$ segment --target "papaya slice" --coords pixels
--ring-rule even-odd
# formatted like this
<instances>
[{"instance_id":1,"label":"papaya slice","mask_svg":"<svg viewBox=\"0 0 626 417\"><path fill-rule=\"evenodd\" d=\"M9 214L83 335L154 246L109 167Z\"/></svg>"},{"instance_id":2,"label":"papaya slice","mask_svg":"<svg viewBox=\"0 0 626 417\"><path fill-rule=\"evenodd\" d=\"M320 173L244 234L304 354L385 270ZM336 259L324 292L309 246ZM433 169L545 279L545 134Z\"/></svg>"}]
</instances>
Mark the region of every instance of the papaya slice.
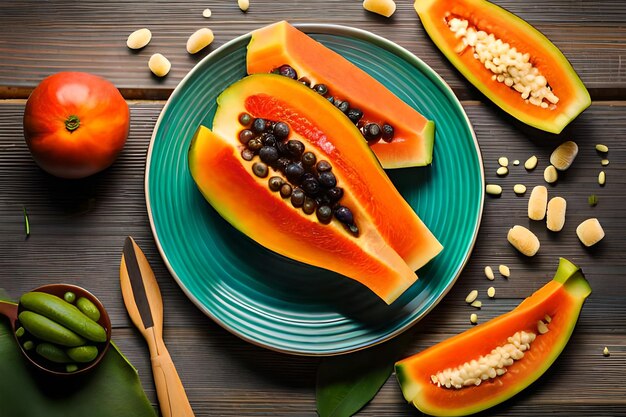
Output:
<instances>
[{"instance_id":1,"label":"papaya slice","mask_svg":"<svg viewBox=\"0 0 626 417\"><path fill-rule=\"evenodd\" d=\"M559 49L541 33L525 21L502 8L485 0L416 0L414 6L425 29L435 44L460 72L487 97L509 114L528 125L552 133L559 133L579 114L591 104L589 93L569 62Z\"/></svg>"},{"instance_id":2,"label":"papaya slice","mask_svg":"<svg viewBox=\"0 0 626 417\"><path fill-rule=\"evenodd\" d=\"M189 153L189 168L195 182L204 196L219 214L239 230L268 249L301 262L337 272L364 284L386 302L391 303L417 279L415 272L442 250L442 246L397 191L364 141L358 139L360 133L348 119L337 117L336 109L325 99L300 83L279 75L260 74L246 77L230 86L220 95L212 129L201 126L193 139ZM268 126L274 122L273 133L258 133L266 143L278 135L278 125L289 128L288 136L274 145L265 145L254 154L250 153L254 139L242 144L242 132L254 130L260 119ZM326 199L329 195L310 193L305 183L314 177L319 179L321 189L341 187L342 198L333 204ZM267 154L291 149L296 142L300 143L297 155L291 155L287 167L280 165L280 160L268 161ZM316 164L296 179L289 167L306 167L304 153L315 155ZM325 172L333 172L334 184L323 183L322 164ZM297 190L306 190L304 205L294 200ZM335 214L332 218L323 217L322 206L332 207ZM308 201L317 206L317 211L306 211ZM339 215L349 211L351 220ZM287 186L289 193L283 194L283 186ZM242 126L242 114L248 118Z\"/></svg>"},{"instance_id":3,"label":"papaya slice","mask_svg":"<svg viewBox=\"0 0 626 417\"><path fill-rule=\"evenodd\" d=\"M292 26L284 20L254 31L247 49L247 70L249 74L279 71L282 66L290 67L294 72L285 74L298 78L312 87L323 86L319 92L331 100L360 127L375 154L384 168L396 168L429 165L432 160L435 128L434 122L427 119L392 93L378 81L349 61ZM383 127L391 127L393 132L390 137L385 135ZM373 124L379 127L380 133L372 133L370 128ZM347 106L341 108L341 102Z\"/></svg>"},{"instance_id":4,"label":"papaya slice","mask_svg":"<svg viewBox=\"0 0 626 417\"><path fill-rule=\"evenodd\" d=\"M572 333L584 302L591 292L591 288L578 267L562 257L554 278L512 311L453 337L426 350L396 363L396 374L405 399L413 404L424 413L436 416L463 416L479 412L507 400L537 380L553 363L565 347Z\"/></svg>"}]
</instances>

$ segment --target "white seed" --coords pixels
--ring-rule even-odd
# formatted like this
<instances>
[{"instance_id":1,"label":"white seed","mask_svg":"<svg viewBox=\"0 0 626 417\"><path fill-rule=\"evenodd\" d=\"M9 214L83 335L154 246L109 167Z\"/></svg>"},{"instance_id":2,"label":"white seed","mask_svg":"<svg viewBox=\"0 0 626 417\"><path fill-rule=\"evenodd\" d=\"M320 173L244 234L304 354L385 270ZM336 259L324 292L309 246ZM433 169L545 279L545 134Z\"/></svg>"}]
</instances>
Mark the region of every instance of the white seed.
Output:
<instances>
[{"instance_id":1,"label":"white seed","mask_svg":"<svg viewBox=\"0 0 626 417\"><path fill-rule=\"evenodd\" d=\"M249 9L250 2L248 1L250 0L238 0L238 5L241 10L245 12Z\"/></svg>"},{"instance_id":2,"label":"white seed","mask_svg":"<svg viewBox=\"0 0 626 417\"><path fill-rule=\"evenodd\" d=\"M394 13L396 9L396 3L392 0L363 0L363 8L371 12L379 14L386 17L390 17Z\"/></svg>"},{"instance_id":3,"label":"white seed","mask_svg":"<svg viewBox=\"0 0 626 417\"><path fill-rule=\"evenodd\" d=\"M502 190L501 186L494 184L487 184L486 186L486 190L487 194L494 195L501 195L502 191Z\"/></svg>"},{"instance_id":4,"label":"white seed","mask_svg":"<svg viewBox=\"0 0 626 417\"><path fill-rule=\"evenodd\" d=\"M523 195L526 191L526 186L522 184L515 184L513 188L514 192L518 195Z\"/></svg>"},{"instance_id":5,"label":"white seed","mask_svg":"<svg viewBox=\"0 0 626 417\"><path fill-rule=\"evenodd\" d=\"M478 320L478 317L476 313L472 313L470 316L470 321L472 324L476 324Z\"/></svg>"},{"instance_id":6,"label":"white seed","mask_svg":"<svg viewBox=\"0 0 626 417\"><path fill-rule=\"evenodd\" d=\"M609 160L607 159L602 159L601 161L601 165L604 166L608 166L609 164Z\"/></svg>"},{"instance_id":7,"label":"white seed","mask_svg":"<svg viewBox=\"0 0 626 417\"><path fill-rule=\"evenodd\" d=\"M541 320L540 319L537 323L537 329L539 333L540 334L544 334L548 332L549 330L546 324Z\"/></svg>"},{"instance_id":8,"label":"white seed","mask_svg":"<svg viewBox=\"0 0 626 417\"><path fill-rule=\"evenodd\" d=\"M171 68L171 63L166 57L159 53L156 53L150 57L148 64L150 70L157 76L162 77L168 74Z\"/></svg>"},{"instance_id":9,"label":"white seed","mask_svg":"<svg viewBox=\"0 0 626 417\"><path fill-rule=\"evenodd\" d=\"M558 178L558 174L556 168L552 165L548 165L544 171L544 179L547 183L551 184L556 182Z\"/></svg>"},{"instance_id":10,"label":"white seed","mask_svg":"<svg viewBox=\"0 0 626 417\"><path fill-rule=\"evenodd\" d=\"M482 306L482 302L479 300L477 300L473 302L472 301L471 306L477 308L481 308Z\"/></svg>"},{"instance_id":11,"label":"white seed","mask_svg":"<svg viewBox=\"0 0 626 417\"><path fill-rule=\"evenodd\" d=\"M605 346L603 350L603 355L606 357L610 356L610 352L608 348L608 347Z\"/></svg>"},{"instance_id":12,"label":"white seed","mask_svg":"<svg viewBox=\"0 0 626 417\"><path fill-rule=\"evenodd\" d=\"M495 278L492 268L490 266L486 266L484 270L486 278L490 280L494 280Z\"/></svg>"},{"instance_id":13,"label":"white seed","mask_svg":"<svg viewBox=\"0 0 626 417\"><path fill-rule=\"evenodd\" d=\"M513 161L513 165L516 166L518 166L520 163L520 161L516 159L516 160Z\"/></svg>"},{"instance_id":14,"label":"white seed","mask_svg":"<svg viewBox=\"0 0 626 417\"><path fill-rule=\"evenodd\" d=\"M607 153L609 149L607 148L609 147L603 144L597 144L595 147L595 149L599 152L603 153Z\"/></svg>"},{"instance_id":15,"label":"white seed","mask_svg":"<svg viewBox=\"0 0 626 417\"><path fill-rule=\"evenodd\" d=\"M503 276L507 278L510 276L510 270L508 266L504 265L499 265L499 273Z\"/></svg>"},{"instance_id":16,"label":"white seed","mask_svg":"<svg viewBox=\"0 0 626 417\"><path fill-rule=\"evenodd\" d=\"M526 228L520 225L516 225L508 231L507 238L508 242L521 253L530 257L535 255L538 251L540 247L540 242L536 235Z\"/></svg>"},{"instance_id":17,"label":"white seed","mask_svg":"<svg viewBox=\"0 0 626 417\"><path fill-rule=\"evenodd\" d=\"M137 30L133 32L128 36L127 43L128 48L133 49L140 49L146 46L150 42L152 35L150 30L146 28L142 28Z\"/></svg>"},{"instance_id":18,"label":"white seed","mask_svg":"<svg viewBox=\"0 0 626 417\"><path fill-rule=\"evenodd\" d=\"M550 157L550 163L557 169L561 171L567 170L571 165L576 157L578 153L578 147L576 143L572 141L566 141L557 147L552 153Z\"/></svg>"},{"instance_id":19,"label":"white seed","mask_svg":"<svg viewBox=\"0 0 626 417\"><path fill-rule=\"evenodd\" d=\"M214 35L211 29L207 28L201 28L195 32L188 38L186 46L187 52L191 54L195 54L206 47L212 43L214 39Z\"/></svg>"},{"instance_id":20,"label":"white seed","mask_svg":"<svg viewBox=\"0 0 626 417\"><path fill-rule=\"evenodd\" d=\"M487 291L489 298L494 298L496 292L494 287L489 287Z\"/></svg>"},{"instance_id":21,"label":"white seed","mask_svg":"<svg viewBox=\"0 0 626 417\"><path fill-rule=\"evenodd\" d=\"M550 316L546 314L544 317L544 319L546 323L550 323L552 320L551 316Z\"/></svg>"},{"instance_id":22,"label":"white seed","mask_svg":"<svg viewBox=\"0 0 626 417\"><path fill-rule=\"evenodd\" d=\"M528 217L533 220L543 220L545 216L547 205L548 192L546 186L535 186L532 191L529 199L528 206Z\"/></svg>"},{"instance_id":23,"label":"white seed","mask_svg":"<svg viewBox=\"0 0 626 417\"><path fill-rule=\"evenodd\" d=\"M500 157L498 160L499 165L503 167L507 167L509 163L508 158L506 157Z\"/></svg>"},{"instance_id":24,"label":"white seed","mask_svg":"<svg viewBox=\"0 0 626 417\"><path fill-rule=\"evenodd\" d=\"M212 14L211 10L208 8L207 8L203 10L202 15L205 18L210 18Z\"/></svg>"},{"instance_id":25,"label":"white seed","mask_svg":"<svg viewBox=\"0 0 626 417\"><path fill-rule=\"evenodd\" d=\"M588 247L592 246L597 243L604 238L605 234L604 231L597 218L591 218L584 221L577 227L576 232L577 236L584 245Z\"/></svg>"},{"instance_id":26,"label":"white seed","mask_svg":"<svg viewBox=\"0 0 626 417\"><path fill-rule=\"evenodd\" d=\"M606 175L604 171L601 171L598 176L598 184L602 186L605 185L606 181Z\"/></svg>"},{"instance_id":27,"label":"white seed","mask_svg":"<svg viewBox=\"0 0 626 417\"><path fill-rule=\"evenodd\" d=\"M537 157L533 155L526 161L524 165L525 169L530 170L532 170L536 168L538 162L538 158Z\"/></svg>"},{"instance_id":28,"label":"white seed","mask_svg":"<svg viewBox=\"0 0 626 417\"><path fill-rule=\"evenodd\" d=\"M497 169L496 174L499 176L504 176L508 174L508 168L504 166L502 166Z\"/></svg>"},{"instance_id":29,"label":"white seed","mask_svg":"<svg viewBox=\"0 0 626 417\"><path fill-rule=\"evenodd\" d=\"M475 301L478 295L478 291L476 290L472 290L466 297L465 301L470 304Z\"/></svg>"},{"instance_id":30,"label":"white seed","mask_svg":"<svg viewBox=\"0 0 626 417\"><path fill-rule=\"evenodd\" d=\"M561 231L563 227L565 222L566 208L567 204L565 199L561 197L554 197L548 202L546 219L547 223L547 227L550 231L557 232Z\"/></svg>"}]
</instances>

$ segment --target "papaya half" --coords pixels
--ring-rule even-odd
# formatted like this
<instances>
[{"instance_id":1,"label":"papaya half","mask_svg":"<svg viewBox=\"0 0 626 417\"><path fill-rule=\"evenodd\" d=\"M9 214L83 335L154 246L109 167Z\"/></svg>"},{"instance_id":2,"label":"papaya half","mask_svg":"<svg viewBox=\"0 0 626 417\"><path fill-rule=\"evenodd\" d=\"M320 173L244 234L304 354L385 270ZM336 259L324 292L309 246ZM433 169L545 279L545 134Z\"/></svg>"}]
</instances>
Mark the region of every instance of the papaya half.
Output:
<instances>
[{"instance_id":1,"label":"papaya half","mask_svg":"<svg viewBox=\"0 0 626 417\"><path fill-rule=\"evenodd\" d=\"M218 98L218 106L211 130L201 125L193 139L189 153L189 168L195 182L204 196L219 214L239 230L268 249L301 262L334 271L361 282L388 303L394 302L417 278L415 272L442 250L441 245L395 188L354 125L346 118L338 116L333 105L320 95L296 81L275 74L259 74L246 77L227 88Z\"/></svg>"},{"instance_id":2,"label":"papaya half","mask_svg":"<svg viewBox=\"0 0 626 417\"><path fill-rule=\"evenodd\" d=\"M425 29L435 44L459 71L478 89L503 110L524 123L547 132L558 133L591 104L589 93L573 68L561 51L541 33L524 20L502 8L485 0L416 0L414 6Z\"/></svg>"},{"instance_id":3,"label":"papaya half","mask_svg":"<svg viewBox=\"0 0 626 417\"><path fill-rule=\"evenodd\" d=\"M300 31L285 21L282 21L253 31L247 50L247 70L249 74L275 72L301 81L328 99L355 124L357 125L384 168L396 168L429 165L432 159L435 129L434 122L427 119L392 93L378 81L340 55Z\"/></svg>"},{"instance_id":4,"label":"papaya half","mask_svg":"<svg viewBox=\"0 0 626 417\"><path fill-rule=\"evenodd\" d=\"M509 399L539 378L553 363L565 347L572 333L584 302L591 292L591 288L578 267L562 257L554 278L512 311L462 333L415 355L397 362L395 366L397 378L405 398L424 413L436 416L464 416L479 412Z\"/></svg>"}]
</instances>

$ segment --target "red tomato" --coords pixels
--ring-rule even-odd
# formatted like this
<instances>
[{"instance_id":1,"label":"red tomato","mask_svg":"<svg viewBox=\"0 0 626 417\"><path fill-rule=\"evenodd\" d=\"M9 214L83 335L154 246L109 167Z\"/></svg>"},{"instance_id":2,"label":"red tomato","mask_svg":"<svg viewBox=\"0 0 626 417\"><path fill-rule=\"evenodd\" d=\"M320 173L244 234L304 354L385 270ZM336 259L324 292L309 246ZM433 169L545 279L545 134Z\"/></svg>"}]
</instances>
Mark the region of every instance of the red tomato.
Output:
<instances>
[{"instance_id":1,"label":"red tomato","mask_svg":"<svg viewBox=\"0 0 626 417\"><path fill-rule=\"evenodd\" d=\"M27 102L24 115L24 136L34 159L41 168L56 176L64 178L82 178L96 173L110 166L124 146L129 132L130 116L128 105L114 85L105 79L91 74L78 72L60 72L44 79L32 92Z\"/></svg>"}]
</instances>

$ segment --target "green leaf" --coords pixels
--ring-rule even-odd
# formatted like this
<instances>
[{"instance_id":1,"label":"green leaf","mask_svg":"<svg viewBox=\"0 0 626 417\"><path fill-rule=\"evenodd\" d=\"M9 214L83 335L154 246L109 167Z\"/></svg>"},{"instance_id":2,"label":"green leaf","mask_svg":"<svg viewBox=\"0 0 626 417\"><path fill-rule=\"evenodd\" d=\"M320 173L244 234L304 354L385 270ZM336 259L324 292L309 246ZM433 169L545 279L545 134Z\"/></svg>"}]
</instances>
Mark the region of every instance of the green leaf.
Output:
<instances>
[{"instance_id":1,"label":"green leaf","mask_svg":"<svg viewBox=\"0 0 626 417\"><path fill-rule=\"evenodd\" d=\"M350 417L366 405L377 393L391 375L397 355L397 345L386 344L362 351L340 356L326 358L322 360L318 369L316 392L317 410L320 417Z\"/></svg>"}]
</instances>

